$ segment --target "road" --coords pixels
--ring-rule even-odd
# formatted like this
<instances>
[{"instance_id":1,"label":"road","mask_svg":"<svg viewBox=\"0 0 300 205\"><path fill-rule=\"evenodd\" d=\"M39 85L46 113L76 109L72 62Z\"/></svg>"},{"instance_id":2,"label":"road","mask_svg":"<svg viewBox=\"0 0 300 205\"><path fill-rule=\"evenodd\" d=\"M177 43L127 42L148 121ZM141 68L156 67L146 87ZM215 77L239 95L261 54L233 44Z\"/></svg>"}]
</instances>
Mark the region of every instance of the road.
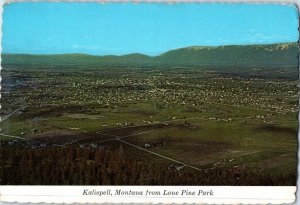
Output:
<instances>
[{"instance_id":1,"label":"road","mask_svg":"<svg viewBox=\"0 0 300 205\"><path fill-rule=\"evenodd\" d=\"M2 122L6 120L17 112L27 107L28 106L24 106L15 110L9 114L3 117L2 116L0 122Z\"/></svg>"},{"instance_id":2,"label":"road","mask_svg":"<svg viewBox=\"0 0 300 205\"><path fill-rule=\"evenodd\" d=\"M123 143L131 146L144 151L152 154L157 156L161 158L163 158L168 160L182 165L186 167L189 167L196 170L201 171L201 169L185 163L171 158L157 153L144 148L138 146L125 141L119 138L118 138L114 140L119 141Z\"/></svg>"},{"instance_id":3,"label":"road","mask_svg":"<svg viewBox=\"0 0 300 205\"><path fill-rule=\"evenodd\" d=\"M11 138L24 140L29 141L40 143L42 143L40 144L44 143L46 142L34 139L29 138L25 138L18 136L9 135L0 133L0 136L3 136ZM53 144L54 146L65 147L65 145L55 144Z\"/></svg>"},{"instance_id":4,"label":"road","mask_svg":"<svg viewBox=\"0 0 300 205\"><path fill-rule=\"evenodd\" d=\"M10 135L4 134L0 134L0 136L3 136L16 139L27 140L32 140L30 139L17 136Z\"/></svg>"},{"instance_id":5,"label":"road","mask_svg":"<svg viewBox=\"0 0 300 205\"><path fill-rule=\"evenodd\" d=\"M179 161L175 159L162 155L144 148L128 142L123 140L123 138L129 137L132 136L137 136L137 135L146 133L155 131L163 128L157 128L159 129L155 129L142 132L133 134L131 135L123 136L121 137L117 135L113 135L105 134L105 135L113 137L116 137L112 139L103 140L99 141L96 141L102 143L100 142L114 141L112 140L118 141L123 143L141 150L152 154L164 159L180 164L186 167L189 167L198 171L201 171L201 169L181 161Z\"/></svg>"}]
</instances>

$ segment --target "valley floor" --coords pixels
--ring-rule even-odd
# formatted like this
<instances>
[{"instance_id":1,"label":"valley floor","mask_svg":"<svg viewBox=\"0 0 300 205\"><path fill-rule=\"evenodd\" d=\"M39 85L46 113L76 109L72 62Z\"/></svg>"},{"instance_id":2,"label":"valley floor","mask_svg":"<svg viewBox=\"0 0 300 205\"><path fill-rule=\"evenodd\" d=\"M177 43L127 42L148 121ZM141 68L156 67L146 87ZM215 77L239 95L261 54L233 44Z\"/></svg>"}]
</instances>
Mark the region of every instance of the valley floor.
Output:
<instances>
[{"instance_id":1,"label":"valley floor","mask_svg":"<svg viewBox=\"0 0 300 205\"><path fill-rule=\"evenodd\" d=\"M70 164L67 173L75 174L69 170L87 164L87 169L95 170L80 174L84 184L84 177L89 178L92 172L94 177L103 168L111 170L116 181L110 180L110 184L158 184L158 179L148 173L152 169L163 172L162 176L172 176L176 178L162 184L184 184L181 174L187 177L196 172L198 185L220 184L251 185L249 178L266 178L255 182L254 185L292 185L296 175L297 158L298 94L297 81L292 78L280 78L280 75L261 72L253 78L252 74L258 70L231 72L187 68L165 69L140 69L116 68L80 71L58 70L31 68L3 70L3 82L1 103L2 107L1 130L0 134L3 166L2 178L7 179L6 183L19 184L6 176L9 170L14 172L18 179L21 175L17 168L31 162L19 163L20 153L30 153L31 158L40 154L52 153L56 157L65 152L91 152L86 158L71 154L70 159L74 160L74 167ZM144 167L148 174L144 173L144 177L153 177L153 181L144 179L140 176L130 180L125 177L126 173L132 177L134 170L126 171L118 165L122 163ZM46 159L31 159L35 164L31 171L48 166L56 167L55 162L48 162L51 157ZM96 151L101 151L99 158L108 150L118 163L110 164L96 158ZM201 177L211 178L217 172L220 182L200 181ZM125 181L117 181L115 173L124 175ZM226 182L221 176L232 176L232 183ZM105 184L103 172L97 184ZM60 180L59 184L73 184L66 178L64 183ZM54 183L40 179L39 184ZM14 156L3 158L10 152L15 153ZM242 181L235 181L242 176L246 177ZM34 183L26 180L19 183ZM51 170L56 173L60 171ZM140 172L140 168L135 169Z\"/></svg>"}]
</instances>

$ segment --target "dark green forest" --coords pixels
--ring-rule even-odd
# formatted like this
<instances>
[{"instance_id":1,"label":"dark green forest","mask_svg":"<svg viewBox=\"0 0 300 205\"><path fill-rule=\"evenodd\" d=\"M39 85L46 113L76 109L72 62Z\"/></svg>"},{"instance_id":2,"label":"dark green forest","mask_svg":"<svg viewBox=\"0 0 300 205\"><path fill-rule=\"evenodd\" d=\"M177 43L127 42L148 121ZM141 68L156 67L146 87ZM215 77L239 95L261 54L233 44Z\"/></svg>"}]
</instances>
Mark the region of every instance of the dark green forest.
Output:
<instances>
[{"instance_id":1,"label":"dark green forest","mask_svg":"<svg viewBox=\"0 0 300 205\"><path fill-rule=\"evenodd\" d=\"M285 185L295 185L296 181L296 175L292 174L284 175L271 175L260 172L252 172L246 169L231 169L227 170L217 169L206 171L196 171L187 168L179 171L157 165L150 162L133 161L126 158L123 154L118 151L103 150L95 149L84 149L73 147L38 149L26 149L14 147L16 148L0 149L0 168L1 185L203 185L258 185L262 186Z\"/></svg>"}]
</instances>

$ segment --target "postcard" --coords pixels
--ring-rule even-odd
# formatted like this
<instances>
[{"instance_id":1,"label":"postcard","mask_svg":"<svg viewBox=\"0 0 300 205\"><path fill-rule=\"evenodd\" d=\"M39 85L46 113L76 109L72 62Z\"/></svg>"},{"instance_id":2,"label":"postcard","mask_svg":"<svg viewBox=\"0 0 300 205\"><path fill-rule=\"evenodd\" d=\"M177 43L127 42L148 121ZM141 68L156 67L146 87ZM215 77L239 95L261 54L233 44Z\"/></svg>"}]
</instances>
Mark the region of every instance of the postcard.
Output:
<instances>
[{"instance_id":1,"label":"postcard","mask_svg":"<svg viewBox=\"0 0 300 205\"><path fill-rule=\"evenodd\" d=\"M299 81L298 8L294 4L190 3L179 3L169 4L158 2L146 3L102 2L78 2L22 1L3 4L2 20L1 63L0 180L0 201L5 202L86 203L147 203L268 204L291 203L295 201L297 174Z\"/></svg>"}]
</instances>

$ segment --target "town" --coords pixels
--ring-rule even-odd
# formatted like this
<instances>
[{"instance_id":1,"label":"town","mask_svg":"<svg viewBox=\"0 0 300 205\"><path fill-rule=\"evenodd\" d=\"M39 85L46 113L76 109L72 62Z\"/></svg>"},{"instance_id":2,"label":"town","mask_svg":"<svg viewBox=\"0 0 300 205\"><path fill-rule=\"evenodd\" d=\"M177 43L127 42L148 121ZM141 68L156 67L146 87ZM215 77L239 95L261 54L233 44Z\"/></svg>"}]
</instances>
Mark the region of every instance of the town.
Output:
<instances>
[{"instance_id":1,"label":"town","mask_svg":"<svg viewBox=\"0 0 300 205\"><path fill-rule=\"evenodd\" d=\"M207 173L213 170L225 169L234 174L246 170L253 170L270 173L293 173L296 168L297 132L298 93L296 73L292 68L278 68L271 74L267 71L245 68L234 70L201 69L188 67L184 68L99 68L87 67L86 69L51 67L41 69L37 66L9 67L2 69L3 80L1 104L1 146L5 148L40 149L73 147L82 149L107 150L115 151L133 160L153 163L167 170L178 172L185 170L203 171ZM88 164L95 163L94 160L88 160Z\"/></svg>"}]
</instances>

